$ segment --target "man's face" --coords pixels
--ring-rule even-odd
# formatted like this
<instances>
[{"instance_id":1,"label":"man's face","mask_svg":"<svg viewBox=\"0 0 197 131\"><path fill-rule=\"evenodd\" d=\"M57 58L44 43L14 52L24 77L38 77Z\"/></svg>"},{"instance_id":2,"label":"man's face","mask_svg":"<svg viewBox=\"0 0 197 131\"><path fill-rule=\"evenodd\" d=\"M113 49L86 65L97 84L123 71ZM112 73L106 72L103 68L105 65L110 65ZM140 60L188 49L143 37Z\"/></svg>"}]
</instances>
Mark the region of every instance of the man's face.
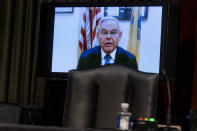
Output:
<instances>
[{"instance_id":1,"label":"man's face","mask_svg":"<svg viewBox=\"0 0 197 131\"><path fill-rule=\"evenodd\" d=\"M122 32L119 31L119 26L117 22L113 20L106 20L101 23L99 31L97 33L97 38L101 47L104 51L106 54L110 54L117 46L120 39L122 35Z\"/></svg>"}]
</instances>

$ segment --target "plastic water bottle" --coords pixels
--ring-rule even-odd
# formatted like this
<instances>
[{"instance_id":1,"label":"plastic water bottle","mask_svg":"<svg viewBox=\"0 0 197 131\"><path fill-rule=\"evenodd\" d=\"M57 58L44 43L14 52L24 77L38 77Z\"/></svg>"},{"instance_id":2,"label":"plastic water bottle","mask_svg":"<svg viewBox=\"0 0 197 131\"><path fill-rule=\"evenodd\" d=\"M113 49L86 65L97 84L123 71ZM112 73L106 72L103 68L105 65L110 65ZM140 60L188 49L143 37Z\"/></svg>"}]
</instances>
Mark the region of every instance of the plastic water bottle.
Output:
<instances>
[{"instance_id":1,"label":"plastic water bottle","mask_svg":"<svg viewBox=\"0 0 197 131\"><path fill-rule=\"evenodd\" d=\"M132 114L128 111L129 105L128 103L121 103L121 111L122 112L118 113L117 120L117 129L127 131L131 131L132 130L131 125L131 118Z\"/></svg>"}]
</instances>

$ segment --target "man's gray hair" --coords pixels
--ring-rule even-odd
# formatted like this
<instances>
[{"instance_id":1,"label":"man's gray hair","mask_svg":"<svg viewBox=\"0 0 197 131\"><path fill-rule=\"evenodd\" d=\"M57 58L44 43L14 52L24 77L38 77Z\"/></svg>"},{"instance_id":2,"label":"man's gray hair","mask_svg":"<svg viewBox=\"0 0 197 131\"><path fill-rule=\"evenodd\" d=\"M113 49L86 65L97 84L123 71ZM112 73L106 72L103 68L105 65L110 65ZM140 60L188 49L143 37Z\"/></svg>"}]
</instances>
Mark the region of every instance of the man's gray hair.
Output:
<instances>
[{"instance_id":1,"label":"man's gray hair","mask_svg":"<svg viewBox=\"0 0 197 131\"><path fill-rule=\"evenodd\" d=\"M118 25L118 30L121 31L120 28L120 24L119 20L114 17L110 16L105 16L107 17L102 17L99 23L97 28L97 32L100 30L101 26L101 25L104 21L109 20L115 21Z\"/></svg>"}]
</instances>

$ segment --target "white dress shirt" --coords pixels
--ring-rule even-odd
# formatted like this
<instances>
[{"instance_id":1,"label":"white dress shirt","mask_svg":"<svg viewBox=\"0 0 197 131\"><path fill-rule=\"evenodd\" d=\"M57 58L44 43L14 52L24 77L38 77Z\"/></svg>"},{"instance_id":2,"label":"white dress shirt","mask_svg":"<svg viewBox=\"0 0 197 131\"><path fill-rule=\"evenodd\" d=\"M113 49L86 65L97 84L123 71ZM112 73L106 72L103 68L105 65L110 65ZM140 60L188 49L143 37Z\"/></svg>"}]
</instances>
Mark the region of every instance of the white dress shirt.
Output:
<instances>
[{"instance_id":1,"label":"white dress shirt","mask_svg":"<svg viewBox=\"0 0 197 131\"><path fill-rule=\"evenodd\" d=\"M117 49L115 47L114 51L109 54L110 55L112 59L110 59L110 64L113 64L115 62L115 58L116 52ZM101 64L102 66L105 65L105 58L104 58L107 54L104 52L102 48L101 49Z\"/></svg>"}]
</instances>

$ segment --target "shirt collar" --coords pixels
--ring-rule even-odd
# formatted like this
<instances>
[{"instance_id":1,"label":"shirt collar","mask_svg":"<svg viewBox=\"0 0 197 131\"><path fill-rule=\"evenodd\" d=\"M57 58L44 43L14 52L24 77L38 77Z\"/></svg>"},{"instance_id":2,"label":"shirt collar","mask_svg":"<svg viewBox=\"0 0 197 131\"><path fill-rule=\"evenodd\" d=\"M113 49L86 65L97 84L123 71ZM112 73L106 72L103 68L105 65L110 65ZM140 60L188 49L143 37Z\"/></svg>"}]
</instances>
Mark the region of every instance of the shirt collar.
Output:
<instances>
[{"instance_id":1,"label":"shirt collar","mask_svg":"<svg viewBox=\"0 0 197 131\"><path fill-rule=\"evenodd\" d=\"M109 54L112 58L114 62L115 60L115 56L117 48L116 48ZM101 47L101 57L103 60L106 55L107 55Z\"/></svg>"}]
</instances>

